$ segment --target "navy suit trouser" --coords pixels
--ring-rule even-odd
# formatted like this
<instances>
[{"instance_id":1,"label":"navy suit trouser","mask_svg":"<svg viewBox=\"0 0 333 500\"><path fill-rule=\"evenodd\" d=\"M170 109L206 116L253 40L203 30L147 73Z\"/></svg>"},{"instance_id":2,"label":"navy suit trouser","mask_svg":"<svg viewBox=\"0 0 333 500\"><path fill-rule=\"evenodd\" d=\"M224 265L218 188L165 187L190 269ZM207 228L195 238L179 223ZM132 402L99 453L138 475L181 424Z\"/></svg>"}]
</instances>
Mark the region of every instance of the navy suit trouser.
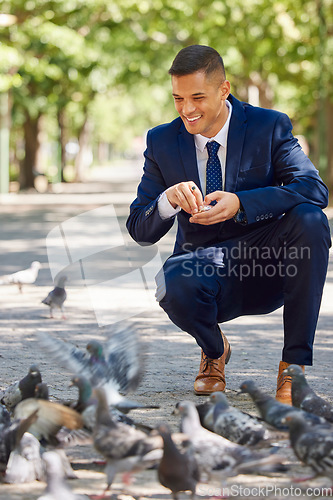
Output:
<instances>
[{"instance_id":1,"label":"navy suit trouser","mask_svg":"<svg viewBox=\"0 0 333 500\"><path fill-rule=\"evenodd\" d=\"M329 249L331 241L327 218L320 208L307 202L296 206L279 219L258 227L241 238L224 241L213 247L199 248L194 251L173 255L165 263L160 278L164 275L164 280L157 279L157 297L161 306L174 324L194 337L207 356L211 358L219 358L223 352L223 344L218 324L244 315L263 314L271 312L283 305L284 341L282 360L286 362L304 365L312 365L313 343L327 270Z\"/></svg>"}]
</instances>

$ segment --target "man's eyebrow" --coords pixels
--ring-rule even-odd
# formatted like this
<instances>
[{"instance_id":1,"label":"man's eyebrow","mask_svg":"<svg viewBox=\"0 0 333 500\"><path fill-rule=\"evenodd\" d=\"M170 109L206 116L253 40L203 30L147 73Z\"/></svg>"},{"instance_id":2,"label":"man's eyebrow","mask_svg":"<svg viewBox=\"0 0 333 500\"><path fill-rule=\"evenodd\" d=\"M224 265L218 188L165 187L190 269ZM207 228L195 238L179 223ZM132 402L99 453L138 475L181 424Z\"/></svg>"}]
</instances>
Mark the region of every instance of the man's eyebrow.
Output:
<instances>
[{"instance_id":1,"label":"man's eyebrow","mask_svg":"<svg viewBox=\"0 0 333 500\"><path fill-rule=\"evenodd\" d=\"M196 92L198 93L193 93L192 96L201 96L205 94L204 92ZM175 97L181 97L179 94L173 93L171 94Z\"/></svg>"}]
</instances>

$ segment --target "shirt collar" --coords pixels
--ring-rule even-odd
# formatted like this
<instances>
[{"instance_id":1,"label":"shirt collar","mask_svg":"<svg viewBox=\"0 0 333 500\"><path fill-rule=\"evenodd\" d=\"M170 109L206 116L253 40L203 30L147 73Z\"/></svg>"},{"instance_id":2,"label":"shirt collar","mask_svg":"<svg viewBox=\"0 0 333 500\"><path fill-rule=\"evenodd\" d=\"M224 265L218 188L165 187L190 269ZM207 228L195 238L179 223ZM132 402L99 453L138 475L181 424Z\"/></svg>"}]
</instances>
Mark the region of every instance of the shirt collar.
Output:
<instances>
[{"instance_id":1,"label":"shirt collar","mask_svg":"<svg viewBox=\"0 0 333 500\"><path fill-rule=\"evenodd\" d=\"M215 141L225 148L226 147L227 137L232 111L232 106L230 101L226 100L226 105L229 110L228 116L226 121L221 130L217 133L215 137L208 139L200 134L195 134L194 139L196 148L203 152L205 148L207 142L211 141Z\"/></svg>"}]
</instances>

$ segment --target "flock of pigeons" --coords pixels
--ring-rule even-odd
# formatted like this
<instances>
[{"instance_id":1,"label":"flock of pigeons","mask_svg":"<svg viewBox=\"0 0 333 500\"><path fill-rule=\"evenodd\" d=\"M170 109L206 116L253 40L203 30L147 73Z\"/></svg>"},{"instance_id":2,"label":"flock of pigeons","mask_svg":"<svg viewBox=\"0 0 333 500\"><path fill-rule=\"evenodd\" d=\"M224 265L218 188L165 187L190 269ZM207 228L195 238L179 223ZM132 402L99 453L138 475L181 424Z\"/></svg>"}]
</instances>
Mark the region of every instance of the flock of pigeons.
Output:
<instances>
[{"instance_id":1,"label":"flock of pigeons","mask_svg":"<svg viewBox=\"0 0 333 500\"><path fill-rule=\"evenodd\" d=\"M285 373L292 378L293 406L284 405L264 393L251 380L241 383L240 392L249 394L257 407L260 418L255 417L229 405L225 393L214 393L205 403L196 405L190 401L180 401L174 410L180 417L180 433L171 433L167 422L153 428L136 422L127 414L134 408L148 408L128 398L128 393L136 390L142 378L143 365L139 342L135 331L124 329L113 332L104 346L95 340L89 341L84 352L73 345L42 332L38 333L38 343L56 362L74 372L71 383L78 388L78 400L58 402L49 400L48 389L37 366L33 364L24 378L12 384L3 391L0 410L0 464L5 482L16 483L40 480L47 480L46 492L38 500L93 498L74 494L66 483L66 478L76 477L65 452L67 445L92 445L104 459L107 486L102 496L110 490L116 474L123 473L123 481L127 482L130 474L149 468L156 468L159 482L171 491L174 499L180 491L190 491L194 499L197 484L215 479L223 480L238 474L269 474L288 470L282 448L272 438L272 428L289 432L290 443L298 459L312 469L314 476L325 476L333 480L333 408L310 388L300 367L292 364Z\"/></svg>"},{"instance_id":2,"label":"flock of pigeons","mask_svg":"<svg viewBox=\"0 0 333 500\"><path fill-rule=\"evenodd\" d=\"M38 366L32 365L25 377L10 385L2 392L0 410L0 466L5 483L20 483L42 480L47 482L46 491L38 500L74 500L103 497L111 488L116 474L121 473L124 484L128 482L131 474L150 468L155 468L159 482L169 490L175 500L179 492L189 491L194 499L198 483L224 479L241 474L256 474L267 475L288 470L283 447L274 440L272 430L286 432L297 459L312 469L313 477L324 476L333 481L333 406L312 391L300 366L290 364L284 375L291 377L293 406L284 405L260 390L252 380L243 381L239 391L250 395L258 411L258 418L230 405L225 393L215 392L203 405L188 401L179 401L174 411L179 417L179 432L172 433L166 421L155 428L134 421L128 413L135 408L158 408L141 405L127 396L141 384L144 369L143 357L136 327L114 328L104 345L92 339L84 351L69 343L43 332L37 332L38 346L48 352L48 357L72 372L71 385L78 388L78 399L71 401L56 401L50 399L48 387L43 380ZM65 479L76 477L66 454L66 446L91 445L105 460L106 488L101 496L74 495Z\"/></svg>"}]
</instances>

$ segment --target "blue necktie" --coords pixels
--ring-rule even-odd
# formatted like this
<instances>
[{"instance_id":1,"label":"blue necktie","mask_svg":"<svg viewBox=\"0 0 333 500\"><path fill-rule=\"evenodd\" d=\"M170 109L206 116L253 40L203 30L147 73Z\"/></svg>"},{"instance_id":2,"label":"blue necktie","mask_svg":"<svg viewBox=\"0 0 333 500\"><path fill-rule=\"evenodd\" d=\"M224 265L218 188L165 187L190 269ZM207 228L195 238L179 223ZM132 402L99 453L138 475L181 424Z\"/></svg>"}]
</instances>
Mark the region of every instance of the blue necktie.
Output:
<instances>
[{"instance_id":1,"label":"blue necktie","mask_svg":"<svg viewBox=\"0 0 333 500\"><path fill-rule=\"evenodd\" d=\"M206 194L219 190L222 190L222 177L221 164L217 154L220 144L215 141L211 141L206 144L207 149L208 153L208 158L206 168Z\"/></svg>"}]
</instances>

